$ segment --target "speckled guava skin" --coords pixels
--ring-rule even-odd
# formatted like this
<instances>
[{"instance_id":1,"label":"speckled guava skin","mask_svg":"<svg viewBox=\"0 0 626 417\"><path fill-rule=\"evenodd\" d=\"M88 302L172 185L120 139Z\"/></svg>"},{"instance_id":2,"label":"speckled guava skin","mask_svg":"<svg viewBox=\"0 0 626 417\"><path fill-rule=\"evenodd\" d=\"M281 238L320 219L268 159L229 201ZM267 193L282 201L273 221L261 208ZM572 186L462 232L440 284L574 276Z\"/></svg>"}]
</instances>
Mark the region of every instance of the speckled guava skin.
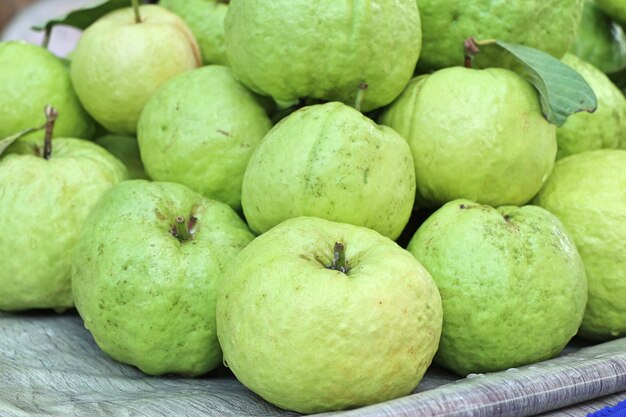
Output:
<instances>
[{"instance_id":1,"label":"speckled guava skin","mask_svg":"<svg viewBox=\"0 0 626 417\"><path fill-rule=\"evenodd\" d=\"M215 311L216 295L224 271L253 237L243 222L231 208L223 203L207 199L179 184L133 180L123 182L103 196L86 221L75 251L72 273L72 286L77 309L99 347L113 359L136 366L148 375L179 374L186 376L199 376L215 368L221 361L222 357L216 334ZM193 240L181 241L170 232L178 215L189 222L191 215L197 219L191 229Z\"/></svg>"},{"instance_id":2,"label":"speckled guava skin","mask_svg":"<svg viewBox=\"0 0 626 417\"><path fill-rule=\"evenodd\" d=\"M386 105L399 95L412 76L421 48L421 28L419 14L415 0L368 0L357 2L306 0L232 0L230 4L225 23L227 55L234 72L243 83L257 93L271 96L278 100L289 101L307 97L353 104L363 82L369 86L361 107L364 112Z\"/></svg>"},{"instance_id":3,"label":"speckled guava skin","mask_svg":"<svg viewBox=\"0 0 626 417\"><path fill-rule=\"evenodd\" d=\"M132 7L115 10L99 19L85 30L72 56L70 71L71 79L79 99L89 114L110 132L121 134L134 134L143 107L159 86L174 76L201 65L200 51L191 31L181 18L164 8L154 5L145 5L140 7L142 23L136 23Z\"/></svg>"},{"instance_id":4,"label":"speckled guava skin","mask_svg":"<svg viewBox=\"0 0 626 417\"><path fill-rule=\"evenodd\" d=\"M284 119L267 134L253 155L244 175L242 198L242 206L249 225L254 232L263 233L284 220L300 216L312 216L367 227L393 239L398 237L410 217L415 193L415 180L411 152L405 140L390 128L378 125L354 109L338 102L302 108Z\"/></svg>"},{"instance_id":5,"label":"speckled guava skin","mask_svg":"<svg viewBox=\"0 0 626 417\"><path fill-rule=\"evenodd\" d=\"M626 335L626 260L625 244L626 240L626 150L597 150L569 156L558 161L550 178L534 201L558 217L572 236L585 264L589 285L589 299L584 319L579 332L584 337L596 340L608 340Z\"/></svg>"},{"instance_id":6,"label":"speckled guava skin","mask_svg":"<svg viewBox=\"0 0 626 417\"><path fill-rule=\"evenodd\" d=\"M94 123L83 109L72 87L68 70L62 62L46 49L23 42L0 42L0 139L10 136L24 130L41 126L46 122L44 107L50 104L60 113L55 124L54 137L71 137L90 139L95 131ZM30 138L43 140L43 131L29 135Z\"/></svg>"},{"instance_id":7,"label":"speckled guava skin","mask_svg":"<svg viewBox=\"0 0 626 417\"><path fill-rule=\"evenodd\" d=\"M584 5L582 22L576 39L570 48L570 52L593 65L602 71L609 74L614 73L626 68L626 37L623 30L618 24L614 22L601 10L596 5L592 0L586 0Z\"/></svg>"},{"instance_id":8,"label":"speckled guava skin","mask_svg":"<svg viewBox=\"0 0 626 417\"><path fill-rule=\"evenodd\" d=\"M380 122L393 128L408 141L414 158L417 188L417 204L436 207L454 199L463 198L489 205L522 205L531 199L539 190L552 170L557 149L556 127L548 123L542 114L538 94L531 84L513 72L497 68L482 70L453 67L413 79L405 91L381 116Z\"/></svg>"},{"instance_id":9,"label":"speckled guava skin","mask_svg":"<svg viewBox=\"0 0 626 417\"><path fill-rule=\"evenodd\" d=\"M577 35L582 16L583 0L526 0L520 1L484 0L417 0L422 21L423 49L417 66L423 71L455 66L463 64L464 54L463 41L469 37L479 40L496 39L540 49L560 59L567 51ZM510 57L503 53L492 53L486 46L474 63L483 67L502 66L510 62Z\"/></svg>"},{"instance_id":10,"label":"speckled guava skin","mask_svg":"<svg viewBox=\"0 0 626 417\"><path fill-rule=\"evenodd\" d=\"M236 265L228 274L219 295L217 307L218 336L223 349L225 362L243 384L268 401L284 409L310 413L351 408L384 401L409 394L422 378L437 348L442 322L441 301L436 287L428 272L407 252L388 239L369 229L315 218L302 217L288 220L254 240L239 256ZM344 243L347 273L326 268L332 264L335 242Z\"/></svg>"},{"instance_id":11,"label":"speckled guava skin","mask_svg":"<svg viewBox=\"0 0 626 417\"><path fill-rule=\"evenodd\" d=\"M621 141L626 141L626 99L620 89L603 73L592 65L571 54L566 54L562 61L580 74L592 88L598 100L597 110L593 113L582 112L571 115L563 126L557 129L557 138L558 146L557 159L577 153L599 149L617 149Z\"/></svg>"},{"instance_id":12,"label":"speckled guava skin","mask_svg":"<svg viewBox=\"0 0 626 417\"><path fill-rule=\"evenodd\" d=\"M0 231L0 250L3 254L0 258L0 310L14 311L41 308L64 310L73 306L70 277L71 255L86 217L103 193L117 183L125 179L127 174L123 164L102 148L90 142L77 139L57 138L52 141L52 155L48 161L41 157L41 149L36 148L33 142L21 142L12 146L0 158Z\"/></svg>"},{"instance_id":13,"label":"speckled guava skin","mask_svg":"<svg viewBox=\"0 0 626 417\"><path fill-rule=\"evenodd\" d=\"M595 0L596 5L606 13L610 17L622 25L626 25L626 1L622 0Z\"/></svg>"},{"instance_id":14,"label":"speckled guava skin","mask_svg":"<svg viewBox=\"0 0 626 417\"><path fill-rule=\"evenodd\" d=\"M557 218L542 208L534 206L517 207L506 206L496 209L466 200L456 200L446 204L432 215L417 231L408 248L432 275L441 293L444 317L440 347L435 359L441 365L461 375L472 373L497 371L547 359L557 355L576 333L581 322L587 299L587 286L584 265L573 241Z\"/></svg>"},{"instance_id":15,"label":"speckled guava skin","mask_svg":"<svg viewBox=\"0 0 626 417\"><path fill-rule=\"evenodd\" d=\"M209 64L228 65L228 61L226 53L224 21L228 10L228 6L227 2L216 0L161 0L158 4L164 7L180 16L188 25L195 37L200 48L204 64Z\"/></svg>"},{"instance_id":16,"label":"speckled guava skin","mask_svg":"<svg viewBox=\"0 0 626 417\"><path fill-rule=\"evenodd\" d=\"M150 99L143 112L138 125L138 137L142 161L150 177L155 180L181 183L209 198L225 202L238 211L241 207L241 192L244 173L249 160L257 146L273 125L257 96L233 78L231 68L220 66L206 66L180 75L167 82Z\"/></svg>"}]
</instances>

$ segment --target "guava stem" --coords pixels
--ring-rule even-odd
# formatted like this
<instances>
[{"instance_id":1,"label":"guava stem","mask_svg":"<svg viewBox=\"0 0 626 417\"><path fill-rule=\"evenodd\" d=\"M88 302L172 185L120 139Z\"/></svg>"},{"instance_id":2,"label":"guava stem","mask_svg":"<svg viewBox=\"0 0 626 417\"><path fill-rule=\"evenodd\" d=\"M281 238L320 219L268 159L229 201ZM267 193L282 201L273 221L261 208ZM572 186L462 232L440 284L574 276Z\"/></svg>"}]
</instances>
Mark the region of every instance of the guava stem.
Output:
<instances>
[{"instance_id":1,"label":"guava stem","mask_svg":"<svg viewBox=\"0 0 626 417\"><path fill-rule=\"evenodd\" d=\"M52 139L54 128L55 123L58 116L58 113L56 109L49 105L44 108L46 118L45 131L44 144L43 157L45 160L49 160L51 156L52 152Z\"/></svg>"},{"instance_id":2,"label":"guava stem","mask_svg":"<svg viewBox=\"0 0 626 417\"><path fill-rule=\"evenodd\" d=\"M337 241L334 246L334 256L333 263L329 268L343 273L347 273L349 269L346 264L345 253L345 245Z\"/></svg>"},{"instance_id":3,"label":"guava stem","mask_svg":"<svg viewBox=\"0 0 626 417\"><path fill-rule=\"evenodd\" d=\"M359 85L359 88L356 95L354 108L358 111L361 111L361 107L365 97L366 92L368 88L369 87L367 83L364 82Z\"/></svg>"},{"instance_id":4,"label":"guava stem","mask_svg":"<svg viewBox=\"0 0 626 417\"><path fill-rule=\"evenodd\" d=\"M42 42L42 47L46 49L48 49L49 44L52 30L52 27L47 27L44 32L44 36Z\"/></svg>"},{"instance_id":5,"label":"guava stem","mask_svg":"<svg viewBox=\"0 0 626 417\"><path fill-rule=\"evenodd\" d=\"M179 241L184 242L190 241L193 237L185 220L183 216L178 216L175 220L175 236Z\"/></svg>"},{"instance_id":6,"label":"guava stem","mask_svg":"<svg viewBox=\"0 0 626 417\"><path fill-rule=\"evenodd\" d=\"M131 0L135 18L135 23L140 23L142 22L139 8L139 0Z\"/></svg>"},{"instance_id":7,"label":"guava stem","mask_svg":"<svg viewBox=\"0 0 626 417\"><path fill-rule=\"evenodd\" d=\"M469 36L464 42L464 49L465 53L464 60L464 64L465 68L472 68L472 62L475 55L479 53L479 49L474 38Z\"/></svg>"}]
</instances>

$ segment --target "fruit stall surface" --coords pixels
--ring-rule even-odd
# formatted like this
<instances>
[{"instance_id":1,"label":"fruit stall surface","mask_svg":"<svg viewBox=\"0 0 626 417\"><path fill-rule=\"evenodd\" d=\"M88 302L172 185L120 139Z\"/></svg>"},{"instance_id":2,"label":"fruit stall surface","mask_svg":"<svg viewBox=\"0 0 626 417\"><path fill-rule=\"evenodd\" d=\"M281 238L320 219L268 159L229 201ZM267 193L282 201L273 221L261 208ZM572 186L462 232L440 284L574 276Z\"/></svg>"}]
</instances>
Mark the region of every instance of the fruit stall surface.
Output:
<instances>
[{"instance_id":1,"label":"fruit stall surface","mask_svg":"<svg viewBox=\"0 0 626 417\"><path fill-rule=\"evenodd\" d=\"M29 313L14 315L0 313L0 416L23 417L37 415L66 416L151 416L271 417L299 415L275 408L241 385L227 369L221 368L200 379L169 377L148 377L136 369L113 361L100 351L75 313L56 315ZM384 403L349 411L323 414L327 416L361 417L422 416L492 416L515 417L541 415L546 416L580 416L626 399L626 337L613 341L595 345L580 339L574 339L560 357L541 363L490 374L475 374L462 378L435 366L431 367L412 395Z\"/></svg>"}]
</instances>

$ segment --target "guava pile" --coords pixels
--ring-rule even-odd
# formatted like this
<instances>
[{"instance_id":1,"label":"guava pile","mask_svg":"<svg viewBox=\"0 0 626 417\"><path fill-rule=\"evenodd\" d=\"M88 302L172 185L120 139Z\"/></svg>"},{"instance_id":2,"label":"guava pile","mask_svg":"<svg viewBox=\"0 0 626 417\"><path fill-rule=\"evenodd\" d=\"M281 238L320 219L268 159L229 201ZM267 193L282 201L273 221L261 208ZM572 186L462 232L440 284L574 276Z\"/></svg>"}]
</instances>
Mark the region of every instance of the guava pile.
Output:
<instances>
[{"instance_id":1,"label":"guava pile","mask_svg":"<svg viewBox=\"0 0 626 417\"><path fill-rule=\"evenodd\" d=\"M626 42L622 27L626 11L617 1L368 0L360 2L293 0L163 0L158 4L107 2L81 11L63 23L85 26L77 49L64 61L42 47L19 42L0 42L0 253L0 311L51 309L61 312L75 307L94 341L110 357L153 375L199 377L224 364L249 389L281 409L305 413L350 409L410 395L433 362L458 374L496 372L553 358L577 335L599 342L626 336L626 97L620 87L626 79Z\"/></svg>"}]
</instances>

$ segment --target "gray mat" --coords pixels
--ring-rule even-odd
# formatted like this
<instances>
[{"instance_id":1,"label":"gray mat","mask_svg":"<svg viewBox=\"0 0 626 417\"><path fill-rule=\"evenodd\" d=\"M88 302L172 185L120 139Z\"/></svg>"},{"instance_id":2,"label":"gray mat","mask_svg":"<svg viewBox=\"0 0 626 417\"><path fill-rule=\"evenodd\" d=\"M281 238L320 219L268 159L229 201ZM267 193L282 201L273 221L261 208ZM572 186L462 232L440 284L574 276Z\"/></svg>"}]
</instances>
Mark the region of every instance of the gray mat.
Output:
<instances>
[{"instance_id":1,"label":"gray mat","mask_svg":"<svg viewBox=\"0 0 626 417\"><path fill-rule=\"evenodd\" d=\"M245 388L224 368L199 379L147 377L134 368L112 361L99 350L75 313L59 315L42 313L10 314L0 313L0 417L42 416L218 416L222 417L291 416L297 415L273 407ZM498 373L474 376L460 380L452 374L433 366L412 395L385 403L346 412L323 414L327 416L361 417L398 416L530 416L626 390L626 338L594 346L580 340L572 342L561 357L542 363Z\"/></svg>"}]
</instances>

